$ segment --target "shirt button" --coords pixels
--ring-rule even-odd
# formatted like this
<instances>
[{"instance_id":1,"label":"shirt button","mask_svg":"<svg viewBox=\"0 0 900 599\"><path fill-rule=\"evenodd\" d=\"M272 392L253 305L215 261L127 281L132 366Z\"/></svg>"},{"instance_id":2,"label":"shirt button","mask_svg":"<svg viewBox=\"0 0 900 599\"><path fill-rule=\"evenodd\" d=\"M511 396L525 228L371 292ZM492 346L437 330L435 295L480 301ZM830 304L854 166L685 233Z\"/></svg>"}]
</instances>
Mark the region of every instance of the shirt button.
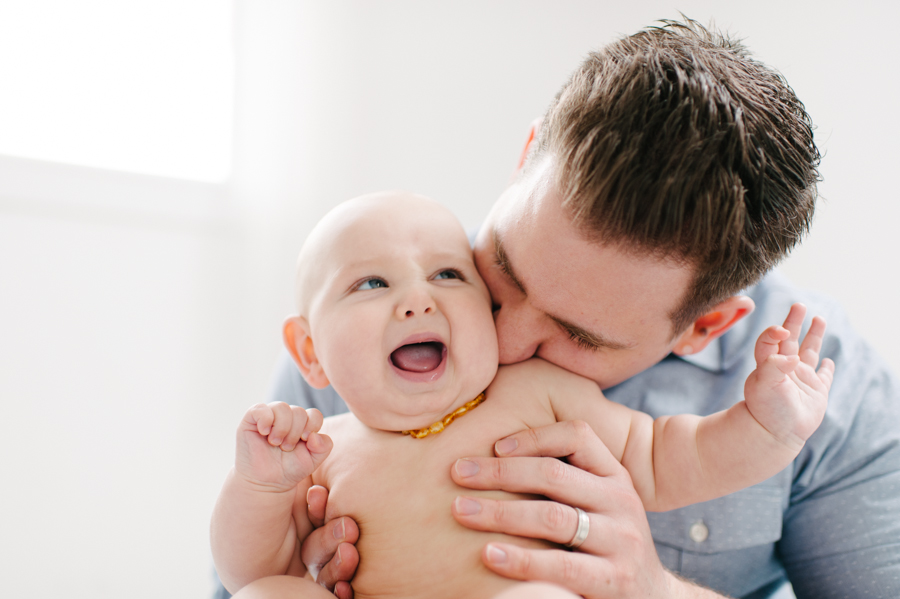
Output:
<instances>
[{"instance_id":1,"label":"shirt button","mask_svg":"<svg viewBox=\"0 0 900 599\"><path fill-rule=\"evenodd\" d=\"M689 532L689 536L695 543L702 543L708 538L709 534L708 528L701 520L691 525Z\"/></svg>"}]
</instances>

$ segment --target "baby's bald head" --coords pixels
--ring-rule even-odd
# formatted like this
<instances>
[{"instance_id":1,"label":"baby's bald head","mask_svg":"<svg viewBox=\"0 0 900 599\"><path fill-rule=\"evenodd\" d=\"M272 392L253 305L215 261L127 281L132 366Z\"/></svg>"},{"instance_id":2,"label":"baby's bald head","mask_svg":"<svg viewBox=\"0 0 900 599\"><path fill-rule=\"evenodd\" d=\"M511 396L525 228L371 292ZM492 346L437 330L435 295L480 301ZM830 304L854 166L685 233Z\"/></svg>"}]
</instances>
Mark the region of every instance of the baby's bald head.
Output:
<instances>
[{"instance_id":1,"label":"baby's bald head","mask_svg":"<svg viewBox=\"0 0 900 599\"><path fill-rule=\"evenodd\" d=\"M452 212L437 202L423 196L401 191L386 191L360 196L341 203L325 215L313 229L302 246L297 263L296 293L299 314L307 319L314 308L321 292L327 287L330 279L338 273L348 258L358 259L366 255L369 240L380 237L416 237L419 230L425 230L423 225L438 226L454 233L452 237L454 242L468 249L468 241L462 227ZM427 235L422 235L422 242L428 242Z\"/></svg>"}]
</instances>

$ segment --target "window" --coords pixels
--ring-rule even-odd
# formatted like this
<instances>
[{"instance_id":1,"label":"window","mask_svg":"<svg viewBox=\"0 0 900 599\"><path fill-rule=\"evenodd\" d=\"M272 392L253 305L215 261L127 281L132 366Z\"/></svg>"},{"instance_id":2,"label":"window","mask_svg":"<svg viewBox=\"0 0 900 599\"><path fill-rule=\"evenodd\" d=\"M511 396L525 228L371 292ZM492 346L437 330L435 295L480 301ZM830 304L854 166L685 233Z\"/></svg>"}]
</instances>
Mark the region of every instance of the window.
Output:
<instances>
[{"instance_id":1,"label":"window","mask_svg":"<svg viewBox=\"0 0 900 599\"><path fill-rule=\"evenodd\" d=\"M226 182L231 168L234 83L234 55L232 33L233 3L223 0L8 0L0 7L0 153L10 156L211 183Z\"/></svg>"}]
</instances>

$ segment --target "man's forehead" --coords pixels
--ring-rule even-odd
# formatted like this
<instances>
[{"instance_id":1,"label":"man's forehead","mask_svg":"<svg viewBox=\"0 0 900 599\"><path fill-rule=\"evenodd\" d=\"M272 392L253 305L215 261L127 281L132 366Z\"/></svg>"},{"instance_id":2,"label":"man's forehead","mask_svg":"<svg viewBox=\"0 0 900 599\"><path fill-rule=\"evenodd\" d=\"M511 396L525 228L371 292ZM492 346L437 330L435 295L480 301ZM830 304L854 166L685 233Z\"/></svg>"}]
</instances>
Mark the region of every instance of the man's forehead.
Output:
<instances>
[{"instance_id":1,"label":"man's forehead","mask_svg":"<svg viewBox=\"0 0 900 599\"><path fill-rule=\"evenodd\" d=\"M562 204L562 198L552 183L552 172L547 166L519 182L490 224L501 263L505 259L513 276L524 289L532 306L544 312L554 320L576 326L625 346L633 346L637 341L630 332L650 322L670 328L669 318L692 280L692 269L678 263L624 248L619 244L604 244L588 238L574 223Z\"/></svg>"}]
</instances>

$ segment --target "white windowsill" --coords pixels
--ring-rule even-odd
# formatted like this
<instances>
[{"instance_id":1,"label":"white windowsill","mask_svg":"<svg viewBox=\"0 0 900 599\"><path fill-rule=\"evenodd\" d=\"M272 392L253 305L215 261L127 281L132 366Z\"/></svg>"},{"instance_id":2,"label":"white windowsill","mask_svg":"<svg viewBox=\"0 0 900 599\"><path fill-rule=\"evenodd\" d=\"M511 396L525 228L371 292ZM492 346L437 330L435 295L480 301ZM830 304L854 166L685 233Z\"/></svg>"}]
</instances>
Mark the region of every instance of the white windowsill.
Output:
<instances>
[{"instance_id":1,"label":"white windowsill","mask_svg":"<svg viewBox=\"0 0 900 599\"><path fill-rule=\"evenodd\" d=\"M227 183L215 184L100 169L0 155L0 213L26 213L73 218L94 218L133 221L159 225L202 226L225 224L233 212L231 186Z\"/></svg>"}]
</instances>

